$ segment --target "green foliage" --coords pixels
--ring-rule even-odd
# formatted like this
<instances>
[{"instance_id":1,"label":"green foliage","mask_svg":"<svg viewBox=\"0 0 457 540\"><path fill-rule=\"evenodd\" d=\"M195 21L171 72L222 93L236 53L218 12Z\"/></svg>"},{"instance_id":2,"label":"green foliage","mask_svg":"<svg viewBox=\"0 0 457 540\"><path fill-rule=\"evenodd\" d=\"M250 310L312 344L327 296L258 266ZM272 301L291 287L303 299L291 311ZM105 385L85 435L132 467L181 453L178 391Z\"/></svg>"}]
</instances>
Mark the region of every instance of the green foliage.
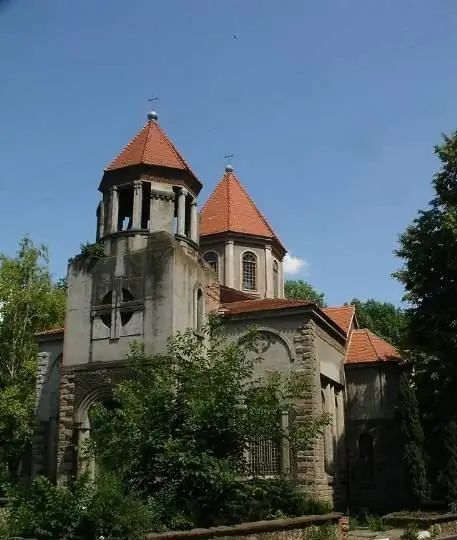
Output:
<instances>
[{"instance_id":1,"label":"green foliage","mask_svg":"<svg viewBox=\"0 0 457 540\"><path fill-rule=\"evenodd\" d=\"M74 257L69 259L69 264L75 263L78 268L82 268L86 264L90 265L97 261L105 256L105 250L103 245L97 242L93 243L86 242L86 243L80 245L80 253Z\"/></svg>"},{"instance_id":2,"label":"green foliage","mask_svg":"<svg viewBox=\"0 0 457 540\"><path fill-rule=\"evenodd\" d=\"M144 502L137 496L124 493L121 482L113 475L104 474L92 482L85 475L81 475L70 487L56 486L44 477L38 477L28 486L11 490L10 494L11 498L3 520L3 531L0 527L0 538L10 538L16 536L35 538L39 540L61 538L69 540L78 538L93 539L103 536L127 539L139 538L143 533L158 530L154 507Z\"/></svg>"},{"instance_id":3,"label":"green foliage","mask_svg":"<svg viewBox=\"0 0 457 540\"><path fill-rule=\"evenodd\" d=\"M413 222L400 237L400 244L396 253L404 262L403 268L395 274L404 286L406 291L406 300L411 304L410 315L409 338L415 349L435 357L436 361L429 364L428 369L433 369L439 377L443 378L442 384L456 375L455 354L457 347L457 334L454 329L457 318L457 303L455 299L455 283L457 279L457 132L450 137L444 136L443 144L434 149L442 164L441 169L435 176L432 183L435 195L426 210L420 210Z\"/></svg>"},{"instance_id":4,"label":"green foliage","mask_svg":"<svg viewBox=\"0 0 457 540\"><path fill-rule=\"evenodd\" d=\"M431 181L435 196L426 208L419 211L418 215L401 236L396 254L403 260L403 266L395 275L405 288L405 298L410 304L408 311L408 347L413 350L421 407L425 414L424 427L426 431L434 478L447 475L441 470L444 464L443 455L446 451L443 445L447 436L443 436L443 431L448 431L450 423L457 421L457 411L455 407L455 389L457 382L457 334L456 330L457 312L456 290L457 274L457 132L449 136L444 136L442 144L435 148L435 152L441 163L441 168ZM455 479L448 478L447 492L453 483L457 483L457 469ZM454 468L448 463L448 473L454 474Z\"/></svg>"},{"instance_id":5,"label":"green foliage","mask_svg":"<svg viewBox=\"0 0 457 540\"><path fill-rule=\"evenodd\" d=\"M419 536L419 530L417 526L415 525L409 525L405 530L400 537L400 540L418 540Z\"/></svg>"},{"instance_id":6,"label":"green foliage","mask_svg":"<svg viewBox=\"0 0 457 540\"><path fill-rule=\"evenodd\" d=\"M426 463L424 453L425 438L421 423L417 398L408 374L405 371L401 376L400 380L399 403L399 409L404 452L404 461L406 472L406 477L410 500L412 504L418 507L427 499L428 495L427 476Z\"/></svg>"},{"instance_id":7,"label":"green foliage","mask_svg":"<svg viewBox=\"0 0 457 540\"><path fill-rule=\"evenodd\" d=\"M286 298L300 300L308 300L315 303L318 307L325 307L325 301L324 294L318 292L308 283L303 280L287 280L284 287L285 289L285 294Z\"/></svg>"},{"instance_id":8,"label":"green foliage","mask_svg":"<svg viewBox=\"0 0 457 540\"><path fill-rule=\"evenodd\" d=\"M336 540L338 536L337 531L337 527L333 525L327 524L321 524L323 525L309 527L304 531L303 536L303 540Z\"/></svg>"},{"instance_id":9,"label":"green foliage","mask_svg":"<svg viewBox=\"0 0 457 540\"><path fill-rule=\"evenodd\" d=\"M127 491L142 492L162 508L160 519L167 528L211 525L244 518L250 511L266 517L271 511L286 509L284 505L276 507L266 502L273 497L274 485L267 484L273 491L267 496L261 496L259 505L250 510L253 489L258 494L259 485L241 479L253 474L247 467L245 452L247 444L252 440L288 438L292 450L304 450L321 433L329 421L326 416L311 419L285 433L278 420L278 414L284 407L295 413L294 399L303 395L309 388L308 382L300 372L286 379L276 374L260 379L253 376L258 359L254 353L255 331L235 343L227 344L222 338L217 324L213 321L205 330L206 339L202 340L189 330L170 340L167 355L147 356L142 346L134 343L130 355L132 377L118 386L114 392L115 407L95 406L93 412L94 437L92 449L98 465L107 471L119 471Z\"/></svg>"},{"instance_id":10,"label":"green foliage","mask_svg":"<svg viewBox=\"0 0 457 540\"><path fill-rule=\"evenodd\" d=\"M457 423L451 419L445 426L443 436L443 454L442 458L443 462L443 467L440 476L440 482L446 501L449 507L456 504L457 500Z\"/></svg>"},{"instance_id":11,"label":"green foliage","mask_svg":"<svg viewBox=\"0 0 457 540\"><path fill-rule=\"evenodd\" d=\"M407 317L405 311L388 302L383 302L372 299L361 301L356 298L351 300L350 304L355 306L356 310L356 316L360 327L369 329L387 341L394 345L399 347L403 345L407 324Z\"/></svg>"},{"instance_id":12,"label":"green foliage","mask_svg":"<svg viewBox=\"0 0 457 540\"><path fill-rule=\"evenodd\" d=\"M31 439L35 381L35 364L36 352L35 333L64 324L66 293L53 283L48 267L48 255L45 247L35 245L29 238L24 238L20 243L16 256L0 255L0 402L2 406L0 410L0 474L17 475L19 463Z\"/></svg>"}]
</instances>

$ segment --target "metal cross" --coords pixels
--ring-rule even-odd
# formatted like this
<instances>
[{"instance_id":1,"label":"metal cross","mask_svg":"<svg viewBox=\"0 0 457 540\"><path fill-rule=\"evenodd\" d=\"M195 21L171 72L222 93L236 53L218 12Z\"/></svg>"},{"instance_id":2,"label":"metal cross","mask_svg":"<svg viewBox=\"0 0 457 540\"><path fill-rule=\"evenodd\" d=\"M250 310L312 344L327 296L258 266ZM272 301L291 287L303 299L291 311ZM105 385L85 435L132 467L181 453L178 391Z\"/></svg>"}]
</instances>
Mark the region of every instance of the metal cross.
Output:
<instances>
[{"instance_id":1,"label":"metal cross","mask_svg":"<svg viewBox=\"0 0 457 540\"><path fill-rule=\"evenodd\" d=\"M227 161L226 165L230 165L230 162L231 160L234 156L234 154L229 154L224 156L224 159L228 160Z\"/></svg>"},{"instance_id":2,"label":"metal cross","mask_svg":"<svg viewBox=\"0 0 457 540\"><path fill-rule=\"evenodd\" d=\"M152 97L148 99L148 102L153 102L159 100L159 97Z\"/></svg>"}]
</instances>

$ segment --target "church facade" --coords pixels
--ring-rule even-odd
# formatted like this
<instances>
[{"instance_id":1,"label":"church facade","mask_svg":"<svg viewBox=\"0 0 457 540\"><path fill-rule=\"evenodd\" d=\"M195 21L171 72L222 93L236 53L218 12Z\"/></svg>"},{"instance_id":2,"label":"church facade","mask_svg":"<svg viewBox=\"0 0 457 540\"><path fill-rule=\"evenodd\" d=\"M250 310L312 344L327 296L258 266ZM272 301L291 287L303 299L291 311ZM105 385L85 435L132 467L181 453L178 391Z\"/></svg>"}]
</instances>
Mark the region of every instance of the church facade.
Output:
<instances>
[{"instance_id":1,"label":"church facade","mask_svg":"<svg viewBox=\"0 0 457 540\"><path fill-rule=\"evenodd\" d=\"M320 308L311 302L285 299L283 262L286 250L229 165L222 178L199 213L197 200L203 185L160 126L156 114L151 112L145 125L105 170L99 188L101 199L97 209L97 244L103 246L103 254L83 254L74 258L68 268L68 292L65 327L38 334L36 398L36 424L33 448L33 474L44 474L59 481L67 481L86 465L78 449L90 435L89 409L96 401L109 399L114 384L126 376L125 358L132 340L142 341L148 354L165 352L168 337L189 327L199 333L209 313L217 313L224 320L224 330L229 340L242 336L253 324L259 328L258 352L264 360L256 367L258 376L276 370L286 375L297 369L306 372L311 382L312 390L299 406L302 417L328 412L331 419L324 436L305 453L292 453L286 444L272 445L249 457L264 475L283 473L293 476L311 495L341 507L349 505L388 507L402 504L404 493L400 441L396 416L401 358L393 347L368 330L359 328L353 306Z\"/></svg>"}]
</instances>

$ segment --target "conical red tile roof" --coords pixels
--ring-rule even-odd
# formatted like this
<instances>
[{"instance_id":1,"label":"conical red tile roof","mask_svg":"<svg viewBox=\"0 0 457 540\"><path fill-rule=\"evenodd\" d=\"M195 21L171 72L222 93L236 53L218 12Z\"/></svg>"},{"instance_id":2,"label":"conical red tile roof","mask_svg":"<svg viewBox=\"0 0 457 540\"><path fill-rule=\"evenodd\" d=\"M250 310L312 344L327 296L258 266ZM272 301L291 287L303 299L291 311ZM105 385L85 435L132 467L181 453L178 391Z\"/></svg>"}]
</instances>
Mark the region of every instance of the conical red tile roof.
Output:
<instances>
[{"instance_id":1,"label":"conical red tile roof","mask_svg":"<svg viewBox=\"0 0 457 540\"><path fill-rule=\"evenodd\" d=\"M195 176L186 162L168 137L158 124L156 115L152 113L148 117L148 121L144 126L110 164L105 170L112 171L135 165L148 165L171 168L186 171Z\"/></svg>"},{"instance_id":2,"label":"conical red tile roof","mask_svg":"<svg viewBox=\"0 0 457 540\"><path fill-rule=\"evenodd\" d=\"M246 191L231 168L227 168L226 172L202 208L200 222L200 236L231 232L252 235L274 239L283 247L279 240L266 220Z\"/></svg>"}]
</instances>

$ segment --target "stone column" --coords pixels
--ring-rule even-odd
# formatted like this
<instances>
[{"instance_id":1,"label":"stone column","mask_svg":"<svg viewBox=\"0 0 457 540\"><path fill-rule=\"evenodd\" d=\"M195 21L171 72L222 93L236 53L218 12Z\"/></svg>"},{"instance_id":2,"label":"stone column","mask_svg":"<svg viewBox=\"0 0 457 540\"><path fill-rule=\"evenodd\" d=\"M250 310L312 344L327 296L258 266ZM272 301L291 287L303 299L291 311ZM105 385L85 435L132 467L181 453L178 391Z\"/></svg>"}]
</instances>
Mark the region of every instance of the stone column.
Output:
<instances>
[{"instance_id":1,"label":"stone column","mask_svg":"<svg viewBox=\"0 0 457 540\"><path fill-rule=\"evenodd\" d=\"M112 233L117 232L118 228L119 211L118 190L116 186L111 189L111 224L110 228Z\"/></svg>"},{"instance_id":2,"label":"stone column","mask_svg":"<svg viewBox=\"0 0 457 540\"><path fill-rule=\"evenodd\" d=\"M234 243L232 240L228 240L225 244L225 286L233 288L235 287L234 282Z\"/></svg>"},{"instance_id":3,"label":"stone column","mask_svg":"<svg viewBox=\"0 0 457 540\"><path fill-rule=\"evenodd\" d=\"M310 385L310 389L296 404L298 409L295 422L305 422L322 414L321 386L319 364L316 354L315 345L315 323L309 318L301 328L297 329L294 341L296 357L295 370L306 376ZM331 489L328 484L328 478L324 470L324 438L319 436L306 450L296 452L295 466L298 483L305 488L308 493L317 498L330 501L332 496Z\"/></svg>"},{"instance_id":4,"label":"stone column","mask_svg":"<svg viewBox=\"0 0 457 540\"><path fill-rule=\"evenodd\" d=\"M178 218L177 229L177 234L183 236L185 235L186 208L186 199L187 191L185 188L181 188L178 197L178 213L177 220Z\"/></svg>"},{"instance_id":5,"label":"stone column","mask_svg":"<svg viewBox=\"0 0 457 540\"><path fill-rule=\"evenodd\" d=\"M62 372L61 380L59 404L60 413L59 420L59 424L57 454L57 480L59 484L66 484L70 482L74 473L75 465L74 459L75 455L74 448L74 422L73 417L74 413L75 385L75 373L71 371L66 372Z\"/></svg>"},{"instance_id":6,"label":"stone column","mask_svg":"<svg viewBox=\"0 0 457 540\"><path fill-rule=\"evenodd\" d=\"M284 275L283 262L282 260L279 264L279 273L278 271L279 277L279 283L278 292L279 298L285 298L284 281Z\"/></svg>"},{"instance_id":7,"label":"stone column","mask_svg":"<svg viewBox=\"0 0 457 540\"><path fill-rule=\"evenodd\" d=\"M265 298L271 298L274 296L273 279L273 268L272 247L268 245L265 248Z\"/></svg>"},{"instance_id":8,"label":"stone column","mask_svg":"<svg viewBox=\"0 0 457 540\"><path fill-rule=\"evenodd\" d=\"M97 242L103 237L104 233L104 205L102 200L98 205L96 215L97 213L97 229L96 238Z\"/></svg>"},{"instance_id":9,"label":"stone column","mask_svg":"<svg viewBox=\"0 0 457 540\"><path fill-rule=\"evenodd\" d=\"M142 207L142 181L135 181L134 184L133 208L132 217L132 229L141 229Z\"/></svg>"},{"instance_id":10,"label":"stone column","mask_svg":"<svg viewBox=\"0 0 457 540\"><path fill-rule=\"evenodd\" d=\"M150 208L149 227L149 232L165 231L171 234L175 234L174 227L174 207L175 195L172 186L162 185L156 183L152 183L151 188Z\"/></svg>"},{"instance_id":11,"label":"stone column","mask_svg":"<svg viewBox=\"0 0 457 540\"><path fill-rule=\"evenodd\" d=\"M197 203L196 199L194 199L191 204L190 215L190 238L193 242L198 243L198 220Z\"/></svg>"}]
</instances>

